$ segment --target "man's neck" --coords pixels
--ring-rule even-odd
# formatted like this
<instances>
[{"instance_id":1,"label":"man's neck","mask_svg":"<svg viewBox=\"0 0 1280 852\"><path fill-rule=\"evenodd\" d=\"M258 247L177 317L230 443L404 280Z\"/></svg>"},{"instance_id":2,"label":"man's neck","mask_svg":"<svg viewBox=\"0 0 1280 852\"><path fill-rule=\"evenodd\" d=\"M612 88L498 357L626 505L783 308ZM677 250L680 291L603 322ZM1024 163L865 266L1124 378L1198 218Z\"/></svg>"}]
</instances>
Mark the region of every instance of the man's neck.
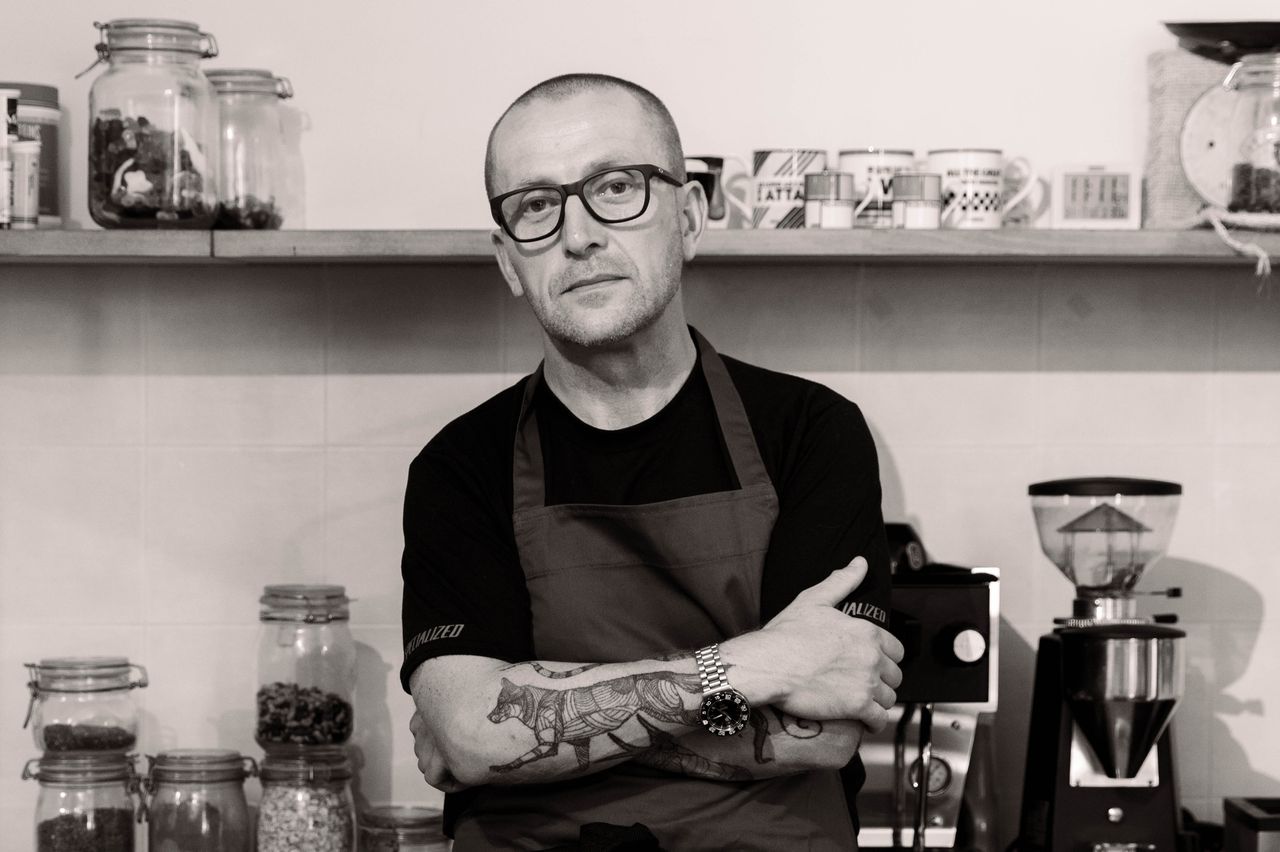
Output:
<instances>
[{"instance_id":1,"label":"man's neck","mask_svg":"<svg viewBox=\"0 0 1280 852\"><path fill-rule=\"evenodd\" d=\"M617 346L595 349L561 346L551 342L545 345L544 375L551 390L582 421L599 429L616 430L644 421L660 411L680 390L696 363L697 351L680 311L675 311L676 316L662 319Z\"/></svg>"}]
</instances>

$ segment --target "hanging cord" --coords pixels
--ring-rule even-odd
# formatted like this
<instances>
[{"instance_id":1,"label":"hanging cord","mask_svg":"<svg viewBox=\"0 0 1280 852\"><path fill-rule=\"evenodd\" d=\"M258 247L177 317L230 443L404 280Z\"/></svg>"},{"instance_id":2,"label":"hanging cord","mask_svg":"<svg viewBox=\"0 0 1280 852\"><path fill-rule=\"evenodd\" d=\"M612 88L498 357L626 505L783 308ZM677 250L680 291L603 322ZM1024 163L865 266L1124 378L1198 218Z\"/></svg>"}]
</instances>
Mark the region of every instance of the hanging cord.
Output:
<instances>
[{"instance_id":1,"label":"hanging cord","mask_svg":"<svg viewBox=\"0 0 1280 852\"><path fill-rule=\"evenodd\" d=\"M1255 274L1260 279L1257 287L1259 296L1270 290L1271 260L1266 250L1255 242L1247 242L1233 236L1228 226L1239 229L1263 231L1280 231L1280 214L1236 212L1229 211L1219 207L1205 206L1194 217L1174 227L1194 228L1204 224L1210 225L1224 244L1240 254L1256 259Z\"/></svg>"}]
</instances>

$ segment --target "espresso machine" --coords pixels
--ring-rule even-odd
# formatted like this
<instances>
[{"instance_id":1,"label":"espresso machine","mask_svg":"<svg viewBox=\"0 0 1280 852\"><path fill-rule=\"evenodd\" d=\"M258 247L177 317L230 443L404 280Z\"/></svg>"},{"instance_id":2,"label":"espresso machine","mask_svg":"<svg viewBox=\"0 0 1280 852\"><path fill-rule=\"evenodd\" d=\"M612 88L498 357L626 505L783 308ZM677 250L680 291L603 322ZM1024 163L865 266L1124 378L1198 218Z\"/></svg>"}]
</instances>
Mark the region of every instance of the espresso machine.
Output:
<instances>
[{"instance_id":1,"label":"espresso machine","mask_svg":"<svg viewBox=\"0 0 1280 852\"><path fill-rule=\"evenodd\" d=\"M859 848L920 849L994 849L995 801L992 776L993 755L988 723L997 706L999 570L995 568L967 568L931 562L914 530L907 523L886 525L892 573L890 631L904 644L903 678L889 722L881 732L864 736L860 752L867 777L857 797Z\"/></svg>"},{"instance_id":2,"label":"espresso machine","mask_svg":"<svg viewBox=\"0 0 1280 852\"><path fill-rule=\"evenodd\" d=\"M1034 852L1194 852L1194 836L1182 832L1169 720L1185 688L1184 632L1172 626L1176 616L1138 617L1135 588L1145 568L1165 553L1182 490L1177 483L1141 479L1102 477L1039 482L1028 487L1043 552L1076 586L1072 617L1055 619L1056 628L1039 640L1017 848ZM1177 588L1148 594L1180 597Z\"/></svg>"}]
</instances>

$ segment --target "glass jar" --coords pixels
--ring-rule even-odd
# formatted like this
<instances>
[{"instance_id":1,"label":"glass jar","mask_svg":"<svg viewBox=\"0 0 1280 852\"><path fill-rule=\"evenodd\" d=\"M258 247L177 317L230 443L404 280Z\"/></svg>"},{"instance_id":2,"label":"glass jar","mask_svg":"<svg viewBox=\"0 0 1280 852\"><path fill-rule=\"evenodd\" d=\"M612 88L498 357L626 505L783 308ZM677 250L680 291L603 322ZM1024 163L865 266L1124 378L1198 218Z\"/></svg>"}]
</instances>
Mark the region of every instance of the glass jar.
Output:
<instances>
[{"instance_id":1,"label":"glass jar","mask_svg":"<svg viewBox=\"0 0 1280 852\"><path fill-rule=\"evenodd\" d=\"M256 741L267 752L284 747L336 745L348 742L353 730L352 693L355 685L356 651L349 627L349 601L342 586L324 585L267 585L261 598Z\"/></svg>"},{"instance_id":2,"label":"glass jar","mask_svg":"<svg viewBox=\"0 0 1280 852\"><path fill-rule=\"evenodd\" d=\"M252 852L252 836L248 809L243 788L245 778L258 772L256 762L234 750L212 749L179 749L162 752L153 759L146 781L149 852Z\"/></svg>"},{"instance_id":3,"label":"glass jar","mask_svg":"<svg viewBox=\"0 0 1280 852\"><path fill-rule=\"evenodd\" d=\"M362 811L360 822L360 852L449 852L450 843L443 833L443 819L441 811L431 808L403 806L379 806Z\"/></svg>"},{"instance_id":4,"label":"glass jar","mask_svg":"<svg viewBox=\"0 0 1280 852\"><path fill-rule=\"evenodd\" d=\"M319 852L350 852L354 850L356 826L350 784L352 773L351 766L342 747L321 746L308 748L296 747L288 752L269 753L264 757L260 774L262 795L258 810L257 837L257 852L296 852L303 849Z\"/></svg>"},{"instance_id":5,"label":"glass jar","mask_svg":"<svg viewBox=\"0 0 1280 852\"><path fill-rule=\"evenodd\" d=\"M1234 65L1223 85L1238 92L1238 101L1233 111L1232 128L1227 138L1238 146L1232 172L1231 192L1228 208L1232 212L1280 213L1280 53L1250 54Z\"/></svg>"},{"instance_id":6,"label":"glass jar","mask_svg":"<svg viewBox=\"0 0 1280 852\"><path fill-rule=\"evenodd\" d=\"M136 745L139 711L132 691L148 685L146 668L132 664L125 657L69 657L44 659L37 663L28 663L30 699L25 726L31 723L36 748L44 752L95 751L126 751Z\"/></svg>"},{"instance_id":7,"label":"glass jar","mask_svg":"<svg viewBox=\"0 0 1280 852\"><path fill-rule=\"evenodd\" d=\"M27 762L21 775L25 779L36 779L40 786L35 818L36 852L133 852L137 783L131 756L120 753L51 753Z\"/></svg>"},{"instance_id":8,"label":"glass jar","mask_svg":"<svg viewBox=\"0 0 1280 852\"><path fill-rule=\"evenodd\" d=\"M206 73L216 92L220 114L221 167L218 194L221 204L215 227L222 229L279 229L284 221L285 198L291 194L284 183L295 170L288 165L279 102L293 96L292 86L287 79L259 69L214 69Z\"/></svg>"},{"instance_id":9,"label":"glass jar","mask_svg":"<svg viewBox=\"0 0 1280 852\"><path fill-rule=\"evenodd\" d=\"M200 59L218 55L216 41L192 23L161 19L129 18L96 25L100 29L99 61L108 61L108 69L93 82L89 97L89 206L92 219L104 228L210 228L217 214L218 129L219 116L213 88L197 66Z\"/></svg>"}]
</instances>

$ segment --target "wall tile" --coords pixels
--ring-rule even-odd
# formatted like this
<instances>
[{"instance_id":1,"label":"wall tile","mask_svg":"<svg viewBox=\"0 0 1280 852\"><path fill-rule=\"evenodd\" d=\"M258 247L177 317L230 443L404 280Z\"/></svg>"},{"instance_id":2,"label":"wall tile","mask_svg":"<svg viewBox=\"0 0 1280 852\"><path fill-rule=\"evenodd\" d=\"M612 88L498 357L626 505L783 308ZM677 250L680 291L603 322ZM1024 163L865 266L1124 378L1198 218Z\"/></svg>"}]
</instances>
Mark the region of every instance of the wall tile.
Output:
<instances>
[{"instance_id":1,"label":"wall tile","mask_svg":"<svg viewBox=\"0 0 1280 852\"><path fill-rule=\"evenodd\" d=\"M331 330L327 367L329 374L408 374L497 372L503 369L501 301L511 297L496 270L485 266L418 266L389 265L324 267L323 276L329 284L329 326Z\"/></svg>"},{"instance_id":2,"label":"wall tile","mask_svg":"<svg viewBox=\"0 0 1280 852\"><path fill-rule=\"evenodd\" d=\"M956 266L941 274L936 267L894 266L867 266L864 273L857 344L862 369L880 371L946 372L957 371L1034 371L1036 362L1038 292L1035 266Z\"/></svg>"},{"instance_id":3,"label":"wall tile","mask_svg":"<svg viewBox=\"0 0 1280 852\"><path fill-rule=\"evenodd\" d=\"M1272 619L1257 623L1216 624L1213 629L1214 657L1217 662L1217 694L1209 731L1212 751L1212 793L1215 797L1274 795L1280 784L1280 773L1275 764L1275 730L1274 711L1276 684L1280 682L1280 659L1273 650L1280 646L1280 622Z\"/></svg>"},{"instance_id":4,"label":"wall tile","mask_svg":"<svg viewBox=\"0 0 1280 852\"><path fill-rule=\"evenodd\" d=\"M328 376L325 403L328 443L333 446L389 446L422 448L447 423L514 383L515 379L501 373L455 373L399 374L358 374L332 375Z\"/></svg>"},{"instance_id":5,"label":"wall tile","mask_svg":"<svg viewBox=\"0 0 1280 852\"><path fill-rule=\"evenodd\" d=\"M1046 444L1206 444L1212 441L1211 378L1209 373L1133 372L1061 372L1040 374L1041 438Z\"/></svg>"},{"instance_id":6,"label":"wall tile","mask_svg":"<svg viewBox=\"0 0 1280 852\"><path fill-rule=\"evenodd\" d=\"M700 266L695 264L686 271L684 290L687 317L719 352L774 370L791 371L843 371L857 368L852 347L857 333L856 270L839 266L731 265Z\"/></svg>"},{"instance_id":7,"label":"wall tile","mask_svg":"<svg viewBox=\"0 0 1280 852\"><path fill-rule=\"evenodd\" d=\"M5 402L0 407L0 446L33 445L139 445L143 439L143 379L141 375L27 375L6 374L0 369L0 398Z\"/></svg>"},{"instance_id":8,"label":"wall tile","mask_svg":"<svg viewBox=\"0 0 1280 852\"><path fill-rule=\"evenodd\" d=\"M1217 516L1215 540L1217 550L1214 562L1224 573L1223 582L1211 585L1209 608L1215 620L1255 622L1262 618L1267 610L1266 602L1280 602L1280 572L1276 571L1274 555L1274 534L1277 504L1274 487L1280 480L1280 453L1272 449L1257 450L1244 447L1218 447L1214 481Z\"/></svg>"},{"instance_id":9,"label":"wall tile","mask_svg":"<svg viewBox=\"0 0 1280 852\"><path fill-rule=\"evenodd\" d=\"M255 376L320 374L324 368L324 334L323 287L312 268L265 266L190 267L167 277L158 275L147 291L147 365L149 374L185 376L236 375Z\"/></svg>"},{"instance_id":10,"label":"wall tile","mask_svg":"<svg viewBox=\"0 0 1280 852\"><path fill-rule=\"evenodd\" d=\"M1211 407L1214 419L1214 433L1219 444L1260 444L1280 447L1280 374L1259 372L1218 372L1213 377L1214 402ZM1280 350L1280 332L1271 344Z\"/></svg>"},{"instance_id":11,"label":"wall tile","mask_svg":"<svg viewBox=\"0 0 1280 852\"><path fill-rule=\"evenodd\" d=\"M1259 280L1243 269L1219 272L1216 289L1217 301L1217 331L1214 367L1220 371L1280 371L1280 303L1274 282L1263 283L1269 290L1259 293Z\"/></svg>"},{"instance_id":12,"label":"wall tile","mask_svg":"<svg viewBox=\"0 0 1280 852\"><path fill-rule=\"evenodd\" d=\"M1215 681L1213 626L1205 622L1182 622L1177 626L1185 631L1184 650L1186 662L1186 688L1173 717L1174 755L1180 794L1185 797L1206 797L1212 795L1214 787L1211 768L1212 742L1208 733L1212 728L1215 702L1218 692Z\"/></svg>"},{"instance_id":13,"label":"wall tile","mask_svg":"<svg viewBox=\"0 0 1280 852\"><path fill-rule=\"evenodd\" d=\"M325 377L318 375L234 375L228 376L165 375L147 377L147 440L152 446L175 445L316 445L324 443Z\"/></svg>"},{"instance_id":14,"label":"wall tile","mask_svg":"<svg viewBox=\"0 0 1280 852\"><path fill-rule=\"evenodd\" d=\"M1222 271L1207 267L1180 267L1174 272L1160 266L1128 266L1122 275L1099 275L1096 267L1078 267L1052 264L1041 267L1041 369L1077 371L1199 371L1212 369L1214 332L1213 313L1214 286Z\"/></svg>"},{"instance_id":15,"label":"wall tile","mask_svg":"<svg viewBox=\"0 0 1280 852\"><path fill-rule=\"evenodd\" d=\"M142 579L142 452L136 449L106 448L29 449L0 450L0 624L72 623L134 623L141 617Z\"/></svg>"},{"instance_id":16,"label":"wall tile","mask_svg":"<svg viewBox=\"0 0 1280 852\"><path fill-rule=\"evenodd\" d=\"M322 451L239 449L151 450L147 474L147 546L148 618L152 624L210 623L237 624L256 617L263 584L321 581L324 576L323 551L324 509L324 459Z\"/></svg>"},{"instance_id":17,"label":"wall tile","mask_svg":"<svg viewBox=\"0 0 1280 852\"><path fill-rule=\"evenodd\" d=\"M410 449L393 450L334 450L326 458L325 557L326 581L344 585L352 599L352 619L356 624L393 626L399 631L402 582L400 572L400 561L404 542L402 530L403 503L408 467L417 451Z\"/></svg>"}]
</instances>

